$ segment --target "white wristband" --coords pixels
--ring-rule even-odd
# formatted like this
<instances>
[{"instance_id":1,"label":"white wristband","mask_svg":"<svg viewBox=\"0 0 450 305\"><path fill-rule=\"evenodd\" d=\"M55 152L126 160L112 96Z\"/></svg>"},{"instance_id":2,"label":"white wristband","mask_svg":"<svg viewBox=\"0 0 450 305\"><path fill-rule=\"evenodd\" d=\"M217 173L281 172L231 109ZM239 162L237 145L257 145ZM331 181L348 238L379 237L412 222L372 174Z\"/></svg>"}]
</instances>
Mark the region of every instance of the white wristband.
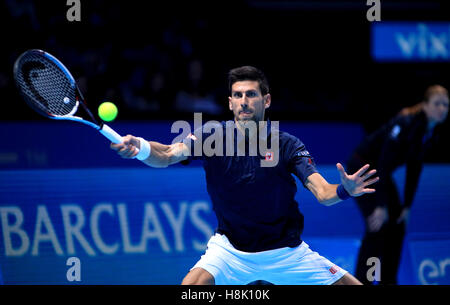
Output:
<instances>
[{"instance_id":1,"label":"white wristband","mask_svg":"<svg viewBox=\"0 0 450 305\"><path fill-rule=\"evenodd\" d=\"M140 148L139 153L134 157L141 161L147 159L150 155L151 151L151 147L148 141L140 137L138 137L138 138L140 142Z\"/></svg>"}]
</instances>

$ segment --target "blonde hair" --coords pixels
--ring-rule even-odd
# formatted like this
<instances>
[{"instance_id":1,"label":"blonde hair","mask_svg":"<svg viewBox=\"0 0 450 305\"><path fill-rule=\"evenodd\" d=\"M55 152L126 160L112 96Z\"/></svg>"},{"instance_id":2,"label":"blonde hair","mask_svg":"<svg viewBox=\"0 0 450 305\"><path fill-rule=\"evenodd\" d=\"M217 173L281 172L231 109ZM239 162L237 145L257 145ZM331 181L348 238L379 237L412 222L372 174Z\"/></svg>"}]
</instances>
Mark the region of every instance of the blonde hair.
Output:
<instances>
[{"instance_id":1,"label":"blonde hair","mask_svg":"<svg viewBox=\"0 0 450 305\"><path fill-rule=\"evenodd\" d=\"M444 95L448 96L448 90L444 87L440 85L432 85L427 88L424 94L424 96L422 102L420 102L412 106L406 107L405 107L400 111L398 115L402 116L413 115L421 111L422 110L424 105L429 102L432 96L437 95Z\"/></svg>"},{"instance_id":2,"label":"blonde hair","mask_svg":"<svg viewBox=\"0 0 450 305\"><path fill-rule=\"evenodd\" d=\"M444 95L448 96L448 90L442 86L440 85L431 85L433 86L428 87L424 95L424 102L428 102L431 98L432 96L437 95Z\"/></svg>"}]
</instances>

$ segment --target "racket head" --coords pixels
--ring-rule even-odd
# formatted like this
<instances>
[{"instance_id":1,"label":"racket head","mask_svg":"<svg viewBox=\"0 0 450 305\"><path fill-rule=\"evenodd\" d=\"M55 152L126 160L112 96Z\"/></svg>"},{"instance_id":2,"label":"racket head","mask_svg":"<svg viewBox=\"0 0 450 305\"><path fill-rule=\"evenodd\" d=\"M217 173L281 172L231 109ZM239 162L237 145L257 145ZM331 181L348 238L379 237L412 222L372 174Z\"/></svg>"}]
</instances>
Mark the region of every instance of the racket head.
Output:
<instances>
[{"instance_id":1,"label":"racket head","mask_svg":"<svg viewBox=\"0 0 450 305\"><path fill-rule=\"evenodd\" d=\"M54 119L62 119L71 117L77 110L80 103L83 103L83 98L80 91L77 86L75 80L69 71L60 61L50 54L42 50L34 49L25 52L19 56L14 65L14 77L16 84L25 100L28 105L43 116Z\"/></svg>"}]
</instances>

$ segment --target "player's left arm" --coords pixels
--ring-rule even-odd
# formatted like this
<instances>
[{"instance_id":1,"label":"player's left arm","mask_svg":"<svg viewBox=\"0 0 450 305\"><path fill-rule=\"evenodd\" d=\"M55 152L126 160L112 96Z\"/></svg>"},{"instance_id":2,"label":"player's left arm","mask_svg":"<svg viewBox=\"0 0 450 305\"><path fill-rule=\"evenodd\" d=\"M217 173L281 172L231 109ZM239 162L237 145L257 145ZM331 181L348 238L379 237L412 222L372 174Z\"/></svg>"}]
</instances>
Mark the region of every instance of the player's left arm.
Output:
<instances>
[{"instance_id":1,"label":"player's left arm","mask_svg":"<svg viewBox=\"0 0 450 305\"><path fill-rule=\"evenodd\" d=\"M370 166L368 164L359 169L356 173L350 175L346 173L342 165L339 162L336 166L340 174L342 188L351 196L356 197L368 193L374 193L375 189L367 187L379 180L379 177L370 178L377 172L374 169L367 172ZM321 204L328 206L332 205L342 200L338 193L339 184L331 184L327 182L325 178L318 173L312 173L307 179L305 185L314 195Z\"/></svg>"}]
</instances>

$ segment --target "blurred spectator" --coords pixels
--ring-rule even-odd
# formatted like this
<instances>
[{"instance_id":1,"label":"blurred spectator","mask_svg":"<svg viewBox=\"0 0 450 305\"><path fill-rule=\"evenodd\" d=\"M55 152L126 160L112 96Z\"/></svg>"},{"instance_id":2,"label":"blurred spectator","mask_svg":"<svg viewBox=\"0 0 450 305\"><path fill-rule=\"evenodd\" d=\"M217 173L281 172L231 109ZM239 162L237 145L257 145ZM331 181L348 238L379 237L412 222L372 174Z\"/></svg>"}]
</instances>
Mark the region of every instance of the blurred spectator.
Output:
<instances>
[{"instance_id":1,"label":"blurred spectator","mask_svg":"<svg viewBox=\"0 0 450 305\"><path fill-rule=\"evenodd\" d=\"M132 70L129 78L122 82L119 86L123 100L129 109L136 111L148 111L155 112L164 109L170 108L172 98L168 89L166 82L166 77L162 71L152 71L146 67L137 67Z\"/></svg>"},{"instance_id":2,"label":"blurred spectator","mask_svg":"<svg viewBox=\"0 0 450 305\"><path fill-rule=\"evenodd\" d=\"M432 76L436 80L448 83L448 79L441 65L408 65L416 73L408 73L406 69L398 69L393 65L383 65L379 73L372 74L374 66L366 52L367 44L354 37L366 37L366 27L354 27L354 19L338 25L335 30L346 29L349 25L357 31L350 35L337 35L331 40L321 39L319 33L329 33L329 25L316 16L283 8L275 11L248 6L248 1L239 1L241 12L253 12L252 16L269 17L273 22L259 24L259 30L252 32L253 42L266 40L269 33L284 33L270 36L270 42L257 52L252 48L234 48L226 38L230 33L254 26L252 18L230 23L228 17L235 9L226 2L214 2L214 9L192 3L177 4L175 10L172 3L163 4L118 2L99 0L81 1L81 22L69 22L65 16L69 6L65 1L4 0L0 4L0 22L4 28L3 35L4 46L0 51L0 69L6 78L6 88L1 89L5 99L18 99L11 73L14 60L25 50L35 48L46 50L61 60L81 83L82 90L89 102L97 102L101 99L124 95L131 106L140 111L156 111L171 119L193 111L200 111L213 115L222 115L226 109L226 92L222 86L225 73L230 67L247 64L265 65L267 70L278 71L274 80L274 97L278 101L271 112L282 118L294 120L317 119L359 120L361 112L356 108L364 104L383 103L378 109L400 102L400 93L393 92L390 99L378 99L376 95L391 90L390 85L395 78L396 86L413 87ZM130 83L133 68L138 66L147 67L142 86ZM378 126L381 116L373 115L376 109L370 109L368 117L364 118L364 125ZM295 36L301 33L306 44L292 44L283 35ZM367 96L373 82L367 79L372 76L382 80L378 85L378 90ZM121 112L121 119L132 119L136 117L134 113L128 117L125 106ZM297 32L306 24L311 24L311 30ZM404 95L414 96L409 89ZM345 12L346 16L352 17L353 12ZM213 69L210 74L207 70L209 66ZM442 15L444 10L434 11ZM339 20L348 18L339 15ZM324 5L325 14L329 11ZM134 103L130 97L136 97Z\"/></svg>"},{"instance_id":3,"label":"blurred spectator","mask_svg":"<svg viewBox=\"0 0 450 305\"><path fill-rule=\"evenodd\" d=\"M188 63L187 80L185 88L178 92L175 102L175 106L176 110L186 112L199 112L216 115L222 113L223 108L216 101L214 96L207 85L204 74L204 66L202 61L198 59L194 59Z\"/></svg>"},{"instance_id":4,"label":"blurred spectator","mask_svg":"<svg viewBox=\"0 0 450 305\"><path fill-rule=\"evenodd\" d=\"M122 96L123 100L127 106L131 109L140 111L155 110L155 111L159 109L159 103L156 102L150 103L145 96L145 89L147 74L147 70L142 67L136 67L131 73L128 79L120 83L120 89Z\"/></svg>"},{"instance_id":5,"label":"blurred spectator","mask_svg":"<svg viewBox=\"0 0 450 305\"><path fill-rule=\"evenodd\" d=\"M33 0L6 0L6 6L8 10L9 15L13 18L17 20L23 19L24 21L19 23L23 25L25 30L27 31L31 30L35 32L40 30L41 26L38 20L36 13L35 5Z\"/></svg>"}]
</instances>

